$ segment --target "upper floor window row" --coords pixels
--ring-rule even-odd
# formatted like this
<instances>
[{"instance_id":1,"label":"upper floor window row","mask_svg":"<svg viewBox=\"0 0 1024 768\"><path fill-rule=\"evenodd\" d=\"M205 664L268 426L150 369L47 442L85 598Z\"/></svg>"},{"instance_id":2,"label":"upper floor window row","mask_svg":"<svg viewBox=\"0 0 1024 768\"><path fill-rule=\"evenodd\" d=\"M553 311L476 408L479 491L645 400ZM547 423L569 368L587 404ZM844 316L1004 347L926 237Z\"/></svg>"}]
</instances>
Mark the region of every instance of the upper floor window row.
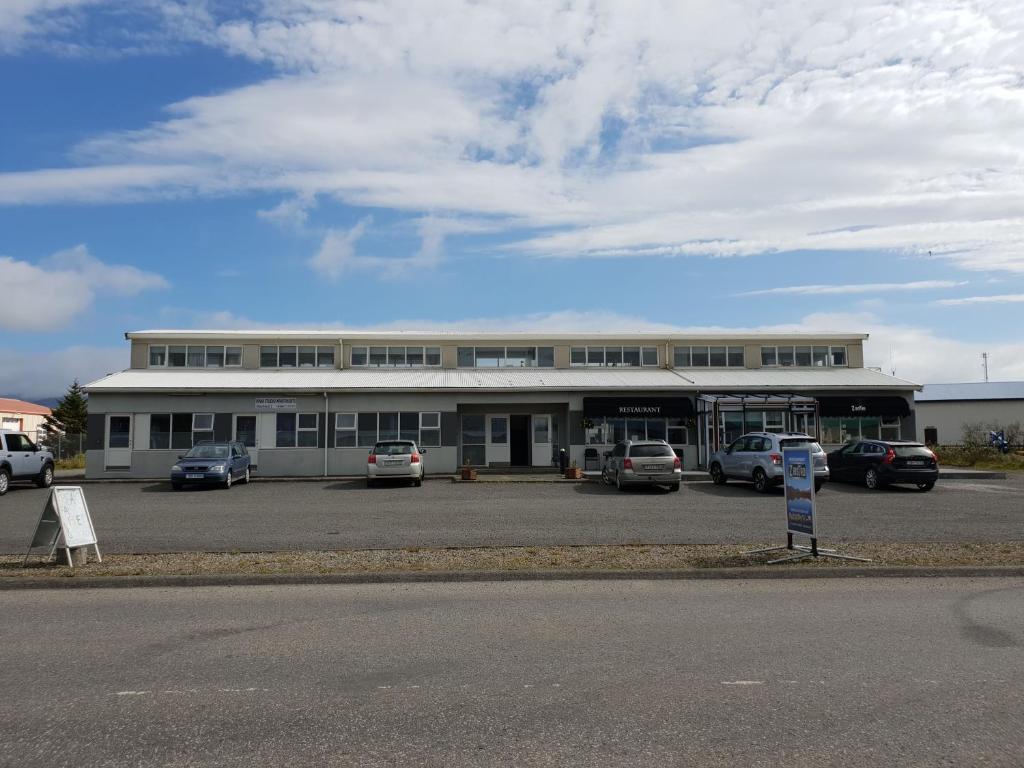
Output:
<instances>
[{"instance_id":1,"label":"upper floor window row","mask_svg":"<svg viewBox=\"0 0 1024 768\"><path fill-rule=\"evenodd\" d=\"M740 346L674 346L674 367L680 368L693 367L744 367L744 348Z\"/></svg>"},{"instance_id":2,"label":"upper floor window row","mask_svg":"<svg viewBox=\"0 0 1024 768\"><path fill-rule=\"evenodd\" d=\"M351 366L356 367L368 366L373 367L436 367L441 365L441 354L440 347L407 346L368 347L364 346L357 347L353 346L351 350Z\"/></svg>"},{"instance_id":3,"label":"upper floor window row","mask_svg":"<svg viewBox=\"0 0 1024 768\"><path fill-rule=\"evenodd\" d=\"M761 358L762 366L805 367L848 366L847 350L846 346L761 346Z\"/></svg>"},{"instance_id":4,"label":"upper floor window row","mask_svg":"<svg viewBox=\"0 0 1024 768\"><path fill-rule=\"evenodd\" d=\"M634 367L646 366L655 368L658 364L658 354L657 347L621 346L588 346L584 347L571 347L570 354L570 365L575 366Z\"/></svg>"},{"instance_id":5,"label":"upper floor window row","mask_svg":"<svg viewBox=\"0 0 1024 768\"><path fill-rule=\"evenodd\" d=\"M238 367L242 366L242 348L237 346L169 345L149 345L148 367L173 367L206 368Z\"/></svg>"},{"instance_id":6,"label":"upper floor window row","mask_svg":"<svg viewBox=\"0 0 1024 768\"><path fill-rule=\"evenodd\" d=\"M509 347L459 347L457 351L457 367L554 367L554 347Z\"/></svg>"},{"instance_id":7,"label":"upper floor window row","mask_svg":"<svg viewBox=\"0 0 1024 768\"><path fill-rule=\"evenodd\" d=\"M333 368L335 364L335 348L331 346L260 346L260 368Z\"/></svg>"}]
</instances>

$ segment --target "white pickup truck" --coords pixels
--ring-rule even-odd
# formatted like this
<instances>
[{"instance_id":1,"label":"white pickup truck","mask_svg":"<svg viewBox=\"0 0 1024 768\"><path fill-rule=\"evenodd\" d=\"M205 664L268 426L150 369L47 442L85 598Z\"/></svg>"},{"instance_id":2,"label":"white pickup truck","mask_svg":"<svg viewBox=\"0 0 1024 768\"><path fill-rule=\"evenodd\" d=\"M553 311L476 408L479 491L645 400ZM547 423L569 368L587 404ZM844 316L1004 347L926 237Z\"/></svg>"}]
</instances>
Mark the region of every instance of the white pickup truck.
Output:
<instances>
[{"instance_id":1,"label":"white pickup truck","mask_svg":"<svg viewBox=\"0 0 1024 768\"><path fill-rule=\"evenodd\" d=\"M11 481L30 481L43 488L51 486L54 478L54 461L52 453L44 448L33 443L25 433L12 431L0 431L0 497L8 491Z\"/></svg>"}]
</instances>

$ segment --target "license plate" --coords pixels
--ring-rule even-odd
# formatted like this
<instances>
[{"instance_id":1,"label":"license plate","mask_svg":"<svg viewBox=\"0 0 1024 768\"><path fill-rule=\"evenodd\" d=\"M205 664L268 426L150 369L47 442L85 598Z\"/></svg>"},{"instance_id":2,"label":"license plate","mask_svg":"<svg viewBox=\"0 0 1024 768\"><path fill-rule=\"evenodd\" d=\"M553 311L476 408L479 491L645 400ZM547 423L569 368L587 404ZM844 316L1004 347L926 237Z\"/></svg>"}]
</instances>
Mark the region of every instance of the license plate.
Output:
<instances>
[{"instance_id":1,"label":"license plate","mask_svg":"<svg viewBox=\"0 0 1024 768\"><path fill-rule=\"evenodd\" d=\"M400 460L389 460L384 462L386 465L391 466L398 466L403 464L404 462L403 461L399 459Z\"/></svg>"},{"instance_id":2,"label":"license plate","mask_svg":"<svg viewBox=\"0 0 1024 768\"><path fill-rule=\"evenodd\" d=\"M198 479L203 479L205 475L201 474L186 474L186 479L191 479L189 480Z\"/></svg>"},{"instance_id":3,"label":"license plate","mask_svg":"<svg viewBox=\"0 0 1024 768\"><path fill-rule=\"evenodd\" d=\"M644 465L643 468L646 471L659 471L663 468L659 465Z\"/></svg>"},{"instance_id":4,"label":"license plate","mask_svg":"<svg viewBox=\"0 0 1024 768\"><path fill-rule=\"evenodd\" d=\"M907 464L909 466L922 466L926 465L924 461L908 461Z\"/></svg>"}]
</instances>

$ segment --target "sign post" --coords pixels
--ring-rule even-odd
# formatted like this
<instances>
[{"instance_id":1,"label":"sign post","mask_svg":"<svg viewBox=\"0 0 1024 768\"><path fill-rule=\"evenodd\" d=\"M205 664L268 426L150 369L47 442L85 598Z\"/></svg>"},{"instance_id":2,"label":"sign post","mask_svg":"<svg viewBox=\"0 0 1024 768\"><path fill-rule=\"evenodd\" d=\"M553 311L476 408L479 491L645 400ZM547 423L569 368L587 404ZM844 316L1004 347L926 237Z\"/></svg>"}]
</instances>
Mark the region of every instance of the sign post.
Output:
<instances>
[{"instance_id":1,"label":"sign post","mask_svg":"<svg viewBox=\"0 0 1024 768\"><path fill-rule=\"evenodd\" d=\"M790 556L768 561L768 565L821 557L866 562L870 559L839 554L833 549L819 549L816 520L816 499L813 457L810 447L783 449L784 484L787 522L787 543L785 547L775 547L747 552L744 554L758 554L777 551L789 551L797 553ZM810 546L794 544L794 534L810 537Z\"/></svg>"},{"instance_id":2,"label":"sign post","mask_svg":"<svg viewBox=\"0 0 1024 768\"><path fill-rule=\"evenodd\" d=\"M23 562L23 567L27 562L33 548L48 547L48 558L52 557L58 546L64 549L68 566L74 567L71 555L71 549L89 546L93 547L98 562L103 562L82 487L78 486L54 486L52 489Z\"/></svg>"}]
</instances>

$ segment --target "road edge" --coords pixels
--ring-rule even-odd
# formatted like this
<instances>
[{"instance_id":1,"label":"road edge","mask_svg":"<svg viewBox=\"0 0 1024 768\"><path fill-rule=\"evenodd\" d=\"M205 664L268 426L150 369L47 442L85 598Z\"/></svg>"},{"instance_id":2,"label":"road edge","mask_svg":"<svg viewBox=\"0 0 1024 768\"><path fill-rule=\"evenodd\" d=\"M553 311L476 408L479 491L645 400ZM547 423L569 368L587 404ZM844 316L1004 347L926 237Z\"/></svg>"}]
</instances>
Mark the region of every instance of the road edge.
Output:
<instances>
[{"instance_id":1,"label":"road edge","mask_svg":"<svg viewBox=\"0 0 1024 768\"><path fill-rule=\"evenodd\" d=\"M416 572L365 572L338 574L225 574L85 577L71 576L39 577L0 577L0 591L35 589L179 588L238 586L405 584L552 581L606 581L731 580L879 578L987 578L1024 577L1024 566L883 567L749 568L724 568L656 570L452 571Z\"/></svg>"}]
</instances>

